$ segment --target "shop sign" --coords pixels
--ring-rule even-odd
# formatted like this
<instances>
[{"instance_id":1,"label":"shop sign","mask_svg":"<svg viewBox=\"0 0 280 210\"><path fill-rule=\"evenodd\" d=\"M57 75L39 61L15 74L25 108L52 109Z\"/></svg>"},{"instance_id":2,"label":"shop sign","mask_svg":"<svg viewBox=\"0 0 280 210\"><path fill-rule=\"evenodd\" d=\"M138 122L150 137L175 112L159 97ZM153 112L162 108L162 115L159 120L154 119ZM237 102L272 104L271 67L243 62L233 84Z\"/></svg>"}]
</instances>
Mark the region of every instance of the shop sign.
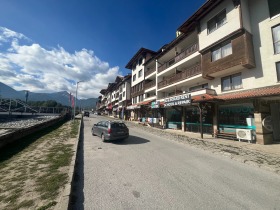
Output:
<instances>
[{"instance_id":1,"label":"shop sign","mask_svg":"<svg viewBox=\"0 0 280 210\"><path fill-rule=\"evenodd\" d=\"M182 105L186 105L191 104L191 94L182 94L184 95L180 95L164 99L164 107L177 106Z\"/></svg>"},{"instance_id":2,"label":"shop sign","mask_svg":"<svg viewBox=\"0 0 280 210\"><path fill-rule=\"evenodd\" d=\"M128 106L127 109L128 110L140 109L140 106L138 105L130 105L132 106Z\"/></svg>"},{"instance_id":3,"label":"shop sign","mask_svg":"<svg viewBox=\"0 0 280 210\"><path fill-rule=\"evenodd\" d=\"M155 101L157 102L152 102L151 105L152 110L154 108L159 108L160 104L160 101Z\"/></svg>"},{"instance_id":4,"label":"shop sign","mask_svg":"<svg viewBox=\"0 0 280 210\"><path fill-rule=\"evenodd\" d=\"M233 113L253 113L254 111L253 107L245 106L237 106L233 107L223 107L219 109L220 113L228 114Z\"/></svg>"}]
</instances>

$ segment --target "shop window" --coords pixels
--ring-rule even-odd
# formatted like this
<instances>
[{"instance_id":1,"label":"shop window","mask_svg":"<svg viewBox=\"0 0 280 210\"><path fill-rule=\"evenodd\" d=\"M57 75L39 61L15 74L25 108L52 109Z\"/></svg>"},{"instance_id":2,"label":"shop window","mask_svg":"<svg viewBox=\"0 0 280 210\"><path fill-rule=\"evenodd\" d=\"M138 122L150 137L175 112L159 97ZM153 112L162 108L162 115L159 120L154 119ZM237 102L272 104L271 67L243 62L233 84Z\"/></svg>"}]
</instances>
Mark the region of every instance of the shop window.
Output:
<instances>
[{"instance_id":1,"label":"shop window","mask_svg":"<svg viewBox=\"0 0 280 210\"><path fill-rule=\"evenodd\" d=\"M275 16L280 14L280 1L278 0L268 0L268 3L270 15L271 18Z\"/></svg>"},{"instance_id":2,"label":"shop window","mask_svg":"<svg viewBox=\"0 0 280 210\"><path fill-rule=\"evenodd\" d=\"M239 72L238 74L232 75L225 77L224 76L221 80L222 86L222 91L226 91L240 89L242 88L242 80L241 75Z\"/></svg>"},{"instance_id":3,"label":"shop window","mask_svg":"<svg viewBox=\"0 0 280 210\"><path fill-rule=\"evenodd\" d=\"M244 104L240 105L221 105L219 108L219 120L218 118L219 123L219 127L224 128L224 127L241 128L247 128L248 125L249 127L254 129L254 119L253 121L254 114L254 110L252 105L250 104ZM242 126L246 126L246 127L242 127Z\"/></svg>"},{"instance_id":4,"label":"shop window","mask_svg":"<svg viewBox=\"0 0 280 210\"><path fill-rule=\"evenodd\" d=\"M224 43L220 45L212 51L212 61L215 61L225 57L232 54L232 46L231 42L228 42Z\"/></svg>"},{"instance_id":5,"label":"shop window","mask_svg":"<svg viewBox=\"0 0 280 210\"><path fill-rule=\"evenodd\" d=\"M133 81L137 80L136 79L136 75L137 74L133 75Z\"/></svg>"},{"instance_id":6,"label":"shop window","mask_svg":"<svg viewBox=\"0 0 280 210\"><path fill-rule=\"evenodd\" d=\"M274 51L275 54L279 54L280 52L280 25L273 27L272 30L273 37Z\"/></svg>"},{"instance_id":7,"label":"shop window","mask_svg":"<svg viewBox=\"0 0 280 210\"><path fill-rule=\"evenodd\" d=\"M280 80L280 62L277 62L276 65L277 77L279 83Z\"/></svg>"},{"instance_id":8,"label":"shop window","mask_svg":"<svg viewBox=\"0 0 280 210\"><path fill-rule=\"evenodd\" d=\"M138 78L140 78L143 74L143 70L141 69L138 73Z\"/></svg>"},{"instance_id":9,"label":"shop window","mask_svg":"<svg viewBox=\"0 0 280 210\"><path fill-rule=\"evenodd\" d=\"M221 12L213 18L212 19L208 21L207 25L208 33L209 34L216 30L226 23L226 10L224 10Z\"/></svg>"}]
</instances>

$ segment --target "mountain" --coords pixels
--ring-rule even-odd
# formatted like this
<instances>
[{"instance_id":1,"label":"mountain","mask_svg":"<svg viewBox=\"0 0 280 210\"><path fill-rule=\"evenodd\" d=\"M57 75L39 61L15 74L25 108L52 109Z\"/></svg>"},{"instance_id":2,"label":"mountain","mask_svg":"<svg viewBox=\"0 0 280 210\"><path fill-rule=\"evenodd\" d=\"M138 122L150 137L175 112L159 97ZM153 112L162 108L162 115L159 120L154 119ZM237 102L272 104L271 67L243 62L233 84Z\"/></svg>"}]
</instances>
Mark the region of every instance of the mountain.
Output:
<instances>
[{"instance_id":1,"label":"mountain","mask_svg":"<svg viewBox=\"0 0 280 210\"><path fill-rule=\"evenodd\" d=\"M65 91L61 91L63 92L47 93L37 93L29 92L28 97L28 101L44 101L53 100L63 105L70 106L69 97L69 93ZM25 101L25 91L17 91L5 84L0 82L0 98L6 98L19 99ZM90 98L88 99L83 99L77 100L77 106L81 106L82 108L89 109L94 109L96 104L98 100L97 98Z\"/></svg>"}]
</instances>

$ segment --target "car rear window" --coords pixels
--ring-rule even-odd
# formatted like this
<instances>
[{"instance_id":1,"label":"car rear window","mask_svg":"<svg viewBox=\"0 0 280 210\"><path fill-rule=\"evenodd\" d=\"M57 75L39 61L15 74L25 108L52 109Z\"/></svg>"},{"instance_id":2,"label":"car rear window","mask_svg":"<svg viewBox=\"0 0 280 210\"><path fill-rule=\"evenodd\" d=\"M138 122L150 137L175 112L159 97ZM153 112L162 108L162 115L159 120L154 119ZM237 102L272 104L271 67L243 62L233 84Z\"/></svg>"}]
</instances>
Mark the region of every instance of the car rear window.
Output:
<instances>
[{"instance_id":1,"label":"car rear window","mask_svg":"<svg viewBox=\"0 0 280 210\"><path fill-rule=\"evenodd\" d=\"M124 128L127 126L123 123L112 123L111 126L111 128Z\"/></svg>"}]
</instances>

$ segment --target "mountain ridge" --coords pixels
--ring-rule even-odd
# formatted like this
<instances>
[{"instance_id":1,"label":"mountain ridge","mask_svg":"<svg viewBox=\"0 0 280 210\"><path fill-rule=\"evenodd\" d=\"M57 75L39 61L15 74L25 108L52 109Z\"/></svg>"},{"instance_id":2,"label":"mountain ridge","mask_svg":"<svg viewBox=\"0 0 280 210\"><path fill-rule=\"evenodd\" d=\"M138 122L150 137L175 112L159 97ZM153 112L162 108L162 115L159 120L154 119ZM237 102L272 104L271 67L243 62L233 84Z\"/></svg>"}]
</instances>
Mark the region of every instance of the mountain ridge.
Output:
<instances>
[{"instance_id":1,"label":"mountain ridge","mask_svg":"<svg viewBox=\"0 0 280 210\"><path fill-rule=\"evenodd\" d=\"M56 102L66 106L71 106L70 103L70 96L68 92L66 91L59 91L61 92L47 93L39 93L29 92L28 97L28 101L45 101L52 100L56 101ZM25 96L25 92L24 90L18 91L15 90L9 86L1 82L0 83L0 98L4 98L19 99L23 101L24 101L26 100ZM94 109L98 100L97 98L90 98L88 99L77 99L77 106L87 109Z\"/></svg>"}]
</instances>

